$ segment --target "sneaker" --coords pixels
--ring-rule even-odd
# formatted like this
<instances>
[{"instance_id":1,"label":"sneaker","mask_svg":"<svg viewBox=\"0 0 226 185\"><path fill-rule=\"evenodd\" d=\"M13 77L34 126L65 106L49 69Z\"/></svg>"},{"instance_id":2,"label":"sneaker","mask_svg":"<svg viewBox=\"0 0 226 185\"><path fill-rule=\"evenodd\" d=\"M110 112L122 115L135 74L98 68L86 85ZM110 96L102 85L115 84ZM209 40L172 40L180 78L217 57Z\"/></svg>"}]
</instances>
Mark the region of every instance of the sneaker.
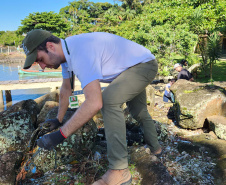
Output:
<instances>
[{"instance_id":1,"label":"sneaker","mask_svg":"<svg viewBox=\"0 0 226 185\"><path fill-rule=\"evenodd\" d=\"M101 178L101 179L93 183L95 184L92 185L130 185L132 182L132 176L130 172L127 167L127 169L119 170L115 170L109 169Z\"/></svg>"}]
</instances>

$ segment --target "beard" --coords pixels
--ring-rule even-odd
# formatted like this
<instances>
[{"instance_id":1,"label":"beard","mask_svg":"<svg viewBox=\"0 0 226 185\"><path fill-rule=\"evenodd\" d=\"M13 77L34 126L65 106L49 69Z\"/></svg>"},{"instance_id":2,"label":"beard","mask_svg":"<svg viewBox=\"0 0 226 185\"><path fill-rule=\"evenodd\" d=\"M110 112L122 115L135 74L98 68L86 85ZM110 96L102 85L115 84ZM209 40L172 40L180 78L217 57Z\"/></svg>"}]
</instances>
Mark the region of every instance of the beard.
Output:
<instances>
[{"instance_id":1,"label":"beard","mask_svg":"<svg viewBox=\"0 0 226 185\"><path fill-rule=\"evenodd\" d=\"M48 52L50 63L51 61L52 65L51 67L55 69L59 68L59 66L62 65L60 64L64 62L60 57L55 54L51 53L53 52Z\"/></svg>"}]
</instances>

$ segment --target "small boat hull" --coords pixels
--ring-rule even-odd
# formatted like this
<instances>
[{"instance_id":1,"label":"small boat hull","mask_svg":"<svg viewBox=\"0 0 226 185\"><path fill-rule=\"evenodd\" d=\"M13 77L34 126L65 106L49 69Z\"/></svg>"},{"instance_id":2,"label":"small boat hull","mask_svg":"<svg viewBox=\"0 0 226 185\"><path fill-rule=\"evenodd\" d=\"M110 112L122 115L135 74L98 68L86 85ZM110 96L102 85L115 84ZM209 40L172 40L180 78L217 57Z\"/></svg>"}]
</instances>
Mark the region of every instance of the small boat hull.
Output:
<instances>
[{"instance_id":1,"label":"small boat hull","mask_svg":"<svg viewBox=\"0 0 226 185\"><path fill-rule=\"evenodd\" d=\"M29 70L21 69L19 66L18 68L18 74L34 75L45 75L54 76L58 76L62 75L62 72L60 71L45 71L39 70L41 71L37 70Z\"/></svg>"}]
</instances>

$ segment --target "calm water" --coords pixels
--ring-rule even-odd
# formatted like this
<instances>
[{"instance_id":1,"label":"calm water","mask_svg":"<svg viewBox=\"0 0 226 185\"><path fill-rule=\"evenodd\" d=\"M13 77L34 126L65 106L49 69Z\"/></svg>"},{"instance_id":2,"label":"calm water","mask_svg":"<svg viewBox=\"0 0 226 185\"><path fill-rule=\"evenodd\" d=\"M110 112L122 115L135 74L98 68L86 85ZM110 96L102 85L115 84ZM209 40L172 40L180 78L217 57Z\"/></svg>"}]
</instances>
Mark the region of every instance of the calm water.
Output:
<instances>
[{"instance_id":1,"label":"calm water","mask_svg":"<svg viewBox=\"0 0 226 185\"><path fill-rule=\"evenodd\" d=\"M39 75L41 76L31 75L24 75L18 74L18 66L23 65L20 63L14 63L10 64L6 63L0 63L0 81L18 80L37 79L43 78L41 79L48 78L60 78L60 76L45 76ZM14 104L22 100L31 99L35 99L49 92L50 92L50 88L42 88L40 89L33 89L13 90L11 91L12 97L12 103ZM4 111L6 108L6 103L5 96L5 92L3 90L4 107ZM3 108L0 104L0 109L2 110Z\"/></svg>"}]
</instances>

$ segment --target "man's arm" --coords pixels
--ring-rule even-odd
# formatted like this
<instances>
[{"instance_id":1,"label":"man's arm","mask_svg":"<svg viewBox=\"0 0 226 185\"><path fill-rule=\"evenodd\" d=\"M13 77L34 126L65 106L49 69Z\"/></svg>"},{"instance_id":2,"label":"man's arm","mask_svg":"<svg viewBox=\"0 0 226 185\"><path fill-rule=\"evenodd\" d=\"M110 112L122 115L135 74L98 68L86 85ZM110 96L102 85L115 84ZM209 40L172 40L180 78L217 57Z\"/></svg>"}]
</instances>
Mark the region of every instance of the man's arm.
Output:
<instances>
[{"instance_id":1,"label":"man's arm","mask_svg":"<svg viewBox=\"0 0 226 185\"><path fill-rule=\"evenodd\" d=\"M83 91L85 96L85 100L79 108L74 114L61 128L61 129L63 133L66 137L70 136L72 134L81 127L87 122L101 109L103 104L102 99L101 87L100 86L99 80L95 80L93 81L84 87Z\"/></svg>"},{"instance_id":2,"label":"man's arm","mask_svg":"<svg viewBox=\"0 0 226 185\"><path fill-rule=\"evenodd\" d=\"M80 107L74 114L60 129L60 130L45 135L41 138L37 140L37 144L38 146L47 150L50 150L59 144L63 142L65 138L66 138L72 134L78 129L81 127L93 117L102 107L102 95L99 81L95 80L87 85L83 90L85 95L86 100L84 102ZM60 108L66 108L66 103L63 102L63 107ZM62 114L64 110L65 109L61 109L60 114Z\"/></svg>"},{"instance_id":3,"label":"man's arm","mask_svg":"<svg viewBox=\"0 0 226 185\"><path fill-rule=\"evenodd\" d=\"M72 91L71 86L70 79L63 79L63 81L60 91L59 104L59 108L57 117L60 122L62 122L63 119L66 112L68 108L69 102L69 96L73 95L72 94Z\"/></svg>"}]
</instances>

